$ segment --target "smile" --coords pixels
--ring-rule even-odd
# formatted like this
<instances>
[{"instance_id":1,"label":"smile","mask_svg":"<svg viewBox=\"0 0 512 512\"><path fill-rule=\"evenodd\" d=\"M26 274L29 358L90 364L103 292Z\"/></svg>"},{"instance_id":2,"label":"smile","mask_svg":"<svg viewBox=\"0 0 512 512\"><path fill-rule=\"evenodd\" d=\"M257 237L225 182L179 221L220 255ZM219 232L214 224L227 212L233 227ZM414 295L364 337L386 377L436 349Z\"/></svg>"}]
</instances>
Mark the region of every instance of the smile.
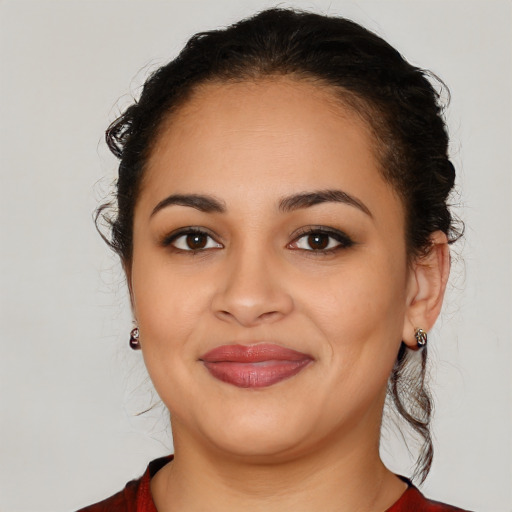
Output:
<instances>
[{"instance_id":1,"label":"smile","mask_svg":"<svg viewBox=\"0 0 512 512\"><path fill-rule=\"evenodd\" d=\"M270 386L296 375L313 361L312 356L273 344L258 344L256 345L225 345L217 347L203 355L200 360L214 378L241 388L261 388Z\"/></svg>"}]
</instances>

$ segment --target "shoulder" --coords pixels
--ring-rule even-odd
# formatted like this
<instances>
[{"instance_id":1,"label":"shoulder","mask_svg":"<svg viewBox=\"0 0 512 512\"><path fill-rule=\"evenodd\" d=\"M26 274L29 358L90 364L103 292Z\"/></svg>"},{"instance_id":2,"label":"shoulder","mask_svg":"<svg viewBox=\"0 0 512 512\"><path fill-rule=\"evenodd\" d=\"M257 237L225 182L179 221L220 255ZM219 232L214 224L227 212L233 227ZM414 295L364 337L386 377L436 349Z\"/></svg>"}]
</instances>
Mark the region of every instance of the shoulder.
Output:
<instances>
[{"instance_id":1,"label":"shoulder","mask_svg":"<svg viewBox=\"0 0 512 512\"><path fill-rule=\"evenodd\" d=\"M141 478L133 480L127 483L124 489L112 496L102 501L78 510L78 512L156 512L150 491L150 479L154 474L172 459L172 457L165 457L152 461Z\"/></svg>"},{"instance_id":2,"label":"shoulder","mask_svg":"<svg viewBox=\"0 0 512 512\"><path fill-rule=\"evenodd\" d=\"M385 512L412 512L410 511L419 512L469 512L469 511L426 498L417 488L411 485L397 502Z\"/></svg>"},{"instance_id":3,"label":"shoulder","mask_svg":"<svg viewBox=\"0 0 512 512\"><path fill-rule=\"evenodd\" d=\"M144 477L137 480L134 480L128 483L123 490L108 498L100 502L81 509L77 512L136 512L136 504L138 491L141 483Z\"/></svg>"}]
</instances>

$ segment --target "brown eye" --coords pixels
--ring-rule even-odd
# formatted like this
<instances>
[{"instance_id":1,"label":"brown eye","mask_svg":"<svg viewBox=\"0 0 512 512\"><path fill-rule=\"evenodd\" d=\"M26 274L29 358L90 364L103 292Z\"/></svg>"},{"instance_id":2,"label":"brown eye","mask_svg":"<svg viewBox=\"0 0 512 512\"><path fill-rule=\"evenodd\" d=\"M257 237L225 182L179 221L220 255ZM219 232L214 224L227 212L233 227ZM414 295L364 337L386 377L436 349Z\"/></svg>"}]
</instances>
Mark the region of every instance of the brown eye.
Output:
<instances>
[{"instance_id":1,"label":"brown eye","mask_svg":"<svg viewBox=\"0 0 512 512\"><path fill-rule=\"evenodd\" d=\"M329 244L329 238L330 238L327 234L321 233L316 233L314 234L310 234L307 238L307 242L310 248L314 250L322 250L326 248Z\"/></svg>"},{"instance_id":2,"label":"brown eye","mask_svg":"<svg viewBox=\"0 0 512 512\"><path fill-rule=\"evenodd\" d=\"M222 244L217 242L208 234L206 232L193 230L185 230L174 235L164 242L164 245L170 245L179 250L190 253L211 249L223 248Z\"/></svg>"},{"instance_id":3,"label":"brown eye","mask_svg":"<svg viewBox=\"0 0 512 512\"><path fill-rule=\"evenodd\" d=\"M198 233L193 233L195 234L190 234L186 236L186 240L185 242L188 248L192 250L196 250L205 248L207 244L208 239L207 235Z\"/></svg>"},{"instance_id":4,"label":"brown eye","mask_svg":"<svg viewBox=\"0 0 512 512\"><path fill-rule=\"evenodd\" d=\"M314 228L305 232L289 245L290 248L311 252L311 253L324 254L338 250L351 247L354 243L346 234L337 230L322 228L323 229Z\"/></svg>"}]
</instances>

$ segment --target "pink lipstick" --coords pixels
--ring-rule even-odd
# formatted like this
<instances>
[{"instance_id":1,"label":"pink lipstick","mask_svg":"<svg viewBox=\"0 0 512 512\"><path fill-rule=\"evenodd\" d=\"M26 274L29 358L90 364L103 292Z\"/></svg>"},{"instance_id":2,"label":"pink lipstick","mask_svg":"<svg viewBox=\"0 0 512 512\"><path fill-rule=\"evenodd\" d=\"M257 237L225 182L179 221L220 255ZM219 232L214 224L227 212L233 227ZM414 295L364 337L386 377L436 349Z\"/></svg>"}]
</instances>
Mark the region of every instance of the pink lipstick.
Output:
<instances>
[{"instance_id":1,"label":"pink lipstick","mask_svg":"<svg viewBox=\"0 0 512 512\"><path fill-rule=\"evenodd\" d=\"M199 358L212 376L224 382L243 388L258 388L270 386L293 376L297 374L314 360L311 356L274 344L258 344L254 345L225 345L216 347Z\"/></svg>"}]
</instances>

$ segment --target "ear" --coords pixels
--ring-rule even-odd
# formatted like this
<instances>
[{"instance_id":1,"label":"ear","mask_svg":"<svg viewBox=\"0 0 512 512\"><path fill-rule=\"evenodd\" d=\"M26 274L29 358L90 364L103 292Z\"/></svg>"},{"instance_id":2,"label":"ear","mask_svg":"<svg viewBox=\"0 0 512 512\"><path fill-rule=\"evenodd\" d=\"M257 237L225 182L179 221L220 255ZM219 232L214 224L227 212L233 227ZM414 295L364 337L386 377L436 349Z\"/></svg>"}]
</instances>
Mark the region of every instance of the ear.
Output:
<instances>
[{"instance_id":1,"label":"ear","mask_svg":"<svg viewBox=\"0 0 512 512\"><path fill-rule=\"evenodd\" d=\"M450 256L447 237L442 231L435 231L430 238L431 246L427 254L418 257L412 262L409 273L405 321L402 336L403 341L409 348L416 349L417 343L414 335L417 328L427 331L432 328L441 310L450 268Z\"/></svg>"}]
</instances>

